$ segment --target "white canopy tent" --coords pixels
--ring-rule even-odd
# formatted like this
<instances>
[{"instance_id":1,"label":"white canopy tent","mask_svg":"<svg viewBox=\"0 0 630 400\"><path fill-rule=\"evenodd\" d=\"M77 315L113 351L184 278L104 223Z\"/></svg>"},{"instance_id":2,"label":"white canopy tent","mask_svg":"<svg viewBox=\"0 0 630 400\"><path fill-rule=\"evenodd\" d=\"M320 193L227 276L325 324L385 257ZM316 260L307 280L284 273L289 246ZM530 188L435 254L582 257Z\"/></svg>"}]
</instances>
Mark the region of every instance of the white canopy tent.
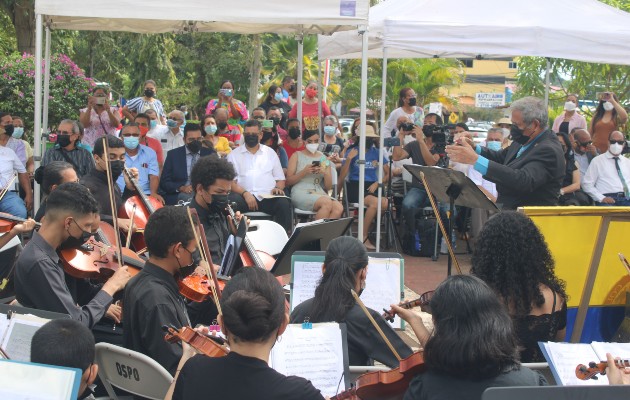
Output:
<instances>
[{"instance_id":1,"label":"white canopy tent","mask_svg":"<svg viewBox=\"0 0 630 400\"><path fill-rule=\"evenodd\" d=\"M183 0L176 2L153 0L138 0L131 2L123 0L110 0L106 2L88 2L81 0L35 0L36 35L35 74L34 152L36 168L40 164L42 127L48 127L47 114L50 49L50 29L121 31L141 33L188 32L226 32L244 34L272 33L295 34L298 42L298 87L302 86L303 66L302 37L306 34L331 34L335 32L352 29L365 32L368 20L369 0L293 0L289 6L283 2L269 2L263 3L253 0L242 0L229 5L218 0ZM46 33L46 53L44 92L42 96L42 29L45 25ZM364 131L366 114L367 79L362 84L361 126ZM35 186L35 209L39 204L39 185ZM363 57L362 74L367 76L367 57ZM298 90L298 115L301 116L301 91ZM365 158L362 152L360 158Z\"/></svg>"}]
</instances>

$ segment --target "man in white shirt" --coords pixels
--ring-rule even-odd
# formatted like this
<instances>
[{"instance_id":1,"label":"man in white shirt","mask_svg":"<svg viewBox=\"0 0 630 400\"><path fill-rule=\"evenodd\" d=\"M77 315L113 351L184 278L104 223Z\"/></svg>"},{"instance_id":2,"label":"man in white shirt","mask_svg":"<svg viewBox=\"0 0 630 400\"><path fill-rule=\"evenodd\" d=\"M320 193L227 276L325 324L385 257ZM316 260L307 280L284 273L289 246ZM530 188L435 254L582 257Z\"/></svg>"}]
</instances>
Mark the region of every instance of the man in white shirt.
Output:
<instances>
[{"instance_id":1,"label":"man in white shirt","mask_svg":"<svg viewBox=\"0 0 630 400\"><path fill-rule=\"evenodd\" d=\"M0 212L6 213L21 218L26 218L27 214L27 208L31 209L33 197L29 177L24 165L13 150L8 147L0 146L0 190L5 191L4 195L0 201ZM14 190L16 179L26 193L26 205Z\"/></svg>"},{"instance_id":2,"label":"man in white shirt","mask_svg":"<svg viewBox=\"0 0 630 400\"><path fill-rule=\"evenodd\" d=\"M583 181L583 190L595 201L596 205L605 206L630 206L630 160L621 155L626 143L624 136L620 131L613 131L609 137L609 148L607 152L594 158L589 166Z\"/></svg>"},{"instance_id":3,"label":"man in white shirt","mask_svg":"<svg viewBox=\"0 0 630 400\"><path fill-rule=\"evenodd\" d=\"M184 146L183 126L185 125L185 118L184 113L178 110L174 110L169 113L167 121L167 125L157 125L151 128L147 134L150 137L159 140L162 146L165 159L169 151L179 147ZM154 118L150 115L151 118Z\"/></svg>"},{"instance_id":4,"label":"man in white shirt","mask_svg":"<svg viewBox=\"0 0 630 400\"><path fill-rule=\"evenodd\" d=\"M576 162L578 163L581 180L582 185L589 165L593 158L598 155L597 148L593 145L590 133L585 129L574 129L574 157Z\"/></svg>"},{"instance_id":5,"label":"man in white shirt","mask_svg":"<svg viewBox=\"0 0 630 400\"><path fill-rule=\"evenodd\" d=\"M474 169L474 166L469 166L468 176L491 201L495 202L498 195L496 184L484 179L481 173ZM473 239L477 238L483 227L491 215L495 214L497 212L481 209L471 209L471 235ZM488 130L485 145L490 150L498 151L502 148L503 136L502 128L492 128Z\"/></svg>"},{"instance_id":6,"label":"man in white shirt","mask_svg":"<svg viewBox=\"0 0 630 400\"><path fill-rule=\"evenodd\" d=\"M285 197L270 198L270 195L284 196L285 178L278 156L274 150L259 143L262 136L261 124L258 120L249 119L244 126L244 145L236 148L228 155L227 160L233 164L236 173L236 177L232 184L230 200L237 203L236 209L241 212L258 211L264 212L273 216L274 220L290 232L292 227L292 208L290 200Z\"/></svg>"}]
</instances>

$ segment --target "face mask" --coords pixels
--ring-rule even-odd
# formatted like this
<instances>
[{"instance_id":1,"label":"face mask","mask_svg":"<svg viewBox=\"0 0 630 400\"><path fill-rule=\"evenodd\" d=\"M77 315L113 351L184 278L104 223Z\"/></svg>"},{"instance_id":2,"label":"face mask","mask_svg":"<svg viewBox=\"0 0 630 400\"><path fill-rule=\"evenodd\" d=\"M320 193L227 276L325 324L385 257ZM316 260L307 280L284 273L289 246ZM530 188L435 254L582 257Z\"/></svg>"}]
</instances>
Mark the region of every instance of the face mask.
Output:
<instances>
[{"instance_id":1,"label":"face mask","mask_svg":"<svg viewBox=\"0 0 630 400\"><path fill-rule=\"evenodd\" d=\"M603 107L605 111L610 111L614 109L614 105L610 102L609 103L608 101L603 103Z\"/></svg>"},{"instance_id":2,"label":"face mask","mask_svg":"<svg viewBox=\"0 0 630 400\"><path fill-rule=\"evenodd\" d=\"M252 148L256 147L259 143L259 136L257 135L245 135L244 140L245 143L247 147Z\"/></svg>"},{"instance_id":3,"label":"face mask","mask_svg":"<svg viewBox=\"0 0 630 400\"><path fill-rule=\"evenodd\" d=\"M577 107L574 102L567 101L564 106L564 110L571 112L575 110Z\"/></svg>"},{"instance_id":4,"label":"face mask","mask_svg":"<svg viewBox=\"0 0 630 400\"><path fill-rule=\"evenodd\" d=\"M217 130L217 126L215 125L206 125L208 126L204 127L204 131L208 134L213 135L215 134Z\"/></svg>"},{"instance_id":5,"label":"face mask","mask_svg":"<svg viewBox=\"0 0 630 400\"><path fill-rule=\"evenodd\" d=\"M212 194L211 196L212 202L207 205L211 207L218 211L222 211L225 210L228 204L228 195L226 194Z\"/></svg>"},{"instance_id":6,"label":"face mask","mask_svg":"<svg viewBox=\"0 0 630 400\"><path fill-rule=\"evenodd\" d=\"M306 97L305 96L305 92L303 89L301 92L302 98Z\"/></svg>"},{"instance_id":7,"label":"face mask","mask_svg":"<svg viewBox=\"0 0 630 400\"><path fill-rule=\"evenodd\" d=\"M408 102L409 106L415 106L417 103L417 99L415 97L411 97Z\"/></svg>"},{"instance_id":8,"label":"face mask","mask_svg":"<svg viewBox=\"0 0 630 400\"><path fill-rule=\"evenodd\" d=\"M150 123L150 129L154 129L157 125L157 120L151 120Z\"/></svg>"},{"instance_id":9,"label":"face mask","mask_svg":"<svg viewBox=\"0 0 630 400\"><path fill-rule=\"evenodd\" d=\"M274 99L277 101L279 101L283 100L283 96L282 93L277 93L274 95Z\"/></svg>"},{"instance_id":10,"label":"face mask","mask_svg":"<svg viewBox=\"0 0 630 400\"><path fill-rule=\"evenodd\" d=\"M616 156L620 155L623 149L623 145L615 143L616 144L610 144L609 147L609 151L612 155Z\"/></svg>"},{"instance_id":11,"label":"face mask","mask_svg":"<svg viewBox=\"0 0 630 400\"><path fill-rule=\"evenodd\" d=\"M73 236L68 232L69 236L60 246L61 249L77 249L83 245L89 240L93 233L84 231L81 228L81 237L77 238ZM73 219L73 222L78 226L78 224Z\"/></svg>"},{"instance_id":12,"label":"face mask","mask_svg":"<svg viewBox=\"0 0 630 400\"><path fill-rule=\"evenodd\" d=\"M319 147L319 144L317 143L308 143L310 144L306 144L305 148L311 153L316 153Z\"/></svg>"},{"instance_id":13,"label":"face mask","mask_svg":"<svg viewBox=\"0 0 630 400\"><path fill-rule=\"evenodd\" d=\"M503 136L504 140L505 139L510 136L510 130L506 128L502 128Z\"/></svg>"},{"instance_id":14,"label":"face mask","mask_svg":"<svg viewBox=\"0 0 630 400\"><path fill-rule=\"evenodd\" d=\"M306 91L306 96L310 98L315 98L317 95L317 90L312 88L307 88Z\"/></svg>"},{"instance_id":15,"label":"face mask","mask_svg":"<svg viewBox=\"0 0 630 400\"><path fill-rule=\"evenodd\" d=\"M155 94L154 90L150 89L145 89L144 93L145 97L150 98L152 98L156 95Z\"/></svg>"},{"instance_id":16,"label":"face mask","mask_svg":"<svg viewBox=\"0 0 630 400\"><path fill-rule=\"evenodd\" d=\"M58 135L56 141L56 142L60 147L64 148L70 145L71 144L70 135Z\"/></svg>"},{"instance_id":17,"label":"face mask","mask_svg":"<svg viewBox=\"0 0 630 400\"><path fill-rule=\"evenodd\" d=\"M220 121L222 122L217 122L217 125L218 129L223 130L227 128L227 122L226 122Z\"/></svg>"},{"instance_id":18,"label":"face mask","mask_svg":"<svg viewBox=\"0 0 630 400\"><path fill-rule=\"evenodd\" d=\"M526 144L529 140L530 139L529 137L524 135L524 130L520 129L516 125L512 125L510 133L512 137L512 140L522 145Z\"/></svg>"},{"instance_id":19,"label":"face mask","mask_svg":"<svg viewBox=\"0 0 630 400\"><path fill-rule=\"evenodd\" d=\"M4 126L5 134L9 136L13 136L12 135L14 131L14 126L11 124Z\"/></svg>"},{"instance_id":20,"label":"face mask","mask_svg":"<svg viewBox=\"0 0 630 400\"><path fill-rule=\"evenodd\" d=\"M324 133L329 136L334 136L336 132L336 128L333 126L325 126L324 129Z\"/></svg>"},{"instance_id":21,"label":"face mask","mask_svg":"<svg viewBox=\"0 0 630 400\"><path fill-rule=\"evenodd\" d=\"M366 281L364 281L361 283L361 287L358 293L359 298L365 289L366 287Z\"/></svg>"},{"instance_id":22,"label":"face mask","mask_svg":"<svg viewBox=\"0 0 630 400\"><path fill-rule=\"evenodd\" d=\"M201 259L200 253L198 249L191 253L187 249L183 249L191 254L192 262L188 265L182 267L177 258L180 269L178 274L180 278L184 278L192 274L195 270Z\"/></svg>"},{"instance_id":23,"label":"face mask","mask_svg":"<svg viewBox=\"0 0 630 400\"><path fill-rule=\"evenodd\" d=\"M196 154L200 152L202 145L202 144L200 141L196 140L194 141L186 144L186 145L188 149L191 153Z\"/></svg>"},{"instance_id":24,"label":"face mask","mask_svg":"<svg viewBox=\"0 0 630 400\"><path fill-rule=\"evenodd\" d=\"M405 135L403 142L405 145L412 142L416 140L412 135Z\"/></svg>"},{"instance_id":25,"label":"face mask","mask_svg":"<svg viewBox=\"0 0 630 400\"><path fill-rule=\"evenodd\" d=\"M24 128L22 127L15 127L13 133L12 132L12 137L19 139L23 136L24 132Z\"/></svg>"},{"instance_id":26,"label":"face mask","mask_svg":"<svg viewBox=\"0 0 630 400\"><path fill-rule=\"evenodd\" d=\"M141 137L145 137L149 130L149 127L139 126L139 130L141 135Z\"/></svg>"},{"instance_id":27,"label":"face mask","mask_svg":"<svg viewBox=\"0 0 630 400\"><path fill-rule=\"evenodd\" d=\"M280 118L275 117L273 118L270 119L273 121L274 128L278 126L280 123Z\"/></svg>"},{"instance_id":28,"label":"face mask","mask_svg":"<svg viewBox=\"0 0 630 400\"><path fill-rule=\"evenodd\" d=\"M132 150L136 149L139 145L139 138L137 137L124 137L124 143L125 147L131 150Z\"/></svg>"},{"instance_id":29,"label":"face mask","mask_svg":"<svg viewBox=\"0 0 630 400\"><path fill-rule=\"evenodd\" d=\"M120 160L115 160L117 161L110 161L110 163L113 181L114 180L115 182L122 173L125 165L124 161Z\"/></svg>"},{"instance_id":30,"label":"face mask","mask_svg":"<svg viewBox=\"0 0 630 400\"><path fill-rule=\"evenodd\" d=\"M486 143L486 147L490 150L497 151L501 150L502 144L501 142L495 141L491 141Z\"/></svg>"},{"instance_id":31,"label":"face mask","mask_svg":"<svg viewBox=\"0 0 630 400\"><path fill-rule=\"evenodd\" d=\"M296 85L294 84L290 86L289 90L290 92L294 92L296 89Z\"/></svg>"},{"instance_id":32,"label":"face mask","mask_svg":"<svg viewBox=\"0 0 630 400\"><path fill-rule=\"evenodd\" d=\"M290 138L295 140L296 139L300 136L301 132L299 128L295 127L293 127L289 129L288 134Z\"/></svg>"},{"instance_id":33,"label":"face mask","mask_svg":"<svg viewBox=\"0 0 630 400\"><path fill-rule=\"evenodd\" d=\"M172 119L167 119L167 125L169 128L173 128L177 127L177 121L176 121Z\"/></svg>"},{"instance_id":34,"label":"face mask","mask_svg":"<svg viewBox=\"0 0 630 400\"><path fill-rule=\"evenodd\" d=\"M368 149L372 147L374 143L374 140L371 138L367 138L366 137L365 142L366 149Z\"/></svg>"}]
</instances>

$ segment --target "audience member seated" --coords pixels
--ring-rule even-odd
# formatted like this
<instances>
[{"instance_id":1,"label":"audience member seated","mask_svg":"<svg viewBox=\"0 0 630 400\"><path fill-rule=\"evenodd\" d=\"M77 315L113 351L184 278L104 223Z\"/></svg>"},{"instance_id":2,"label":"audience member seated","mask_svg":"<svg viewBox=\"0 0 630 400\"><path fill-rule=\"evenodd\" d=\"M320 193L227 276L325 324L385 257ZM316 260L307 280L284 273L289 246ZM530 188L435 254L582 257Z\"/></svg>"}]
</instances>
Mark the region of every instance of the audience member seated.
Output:
<instances>
[{"instance_id":1,"label":"audience member seated","mask_svg":"<svg viewBox=\"0 0 630 400\"><path fill-rule=\"evenodd\" d=\"M304 143L301 136L303 131L300 129L300 125L299 120L291 117L288 121L288 135L287 140L283 141L282 145L287 154L289 160L293 154L298 151L304 150Z\"/></svg>"},{"instance_id":2,"label":"audience member seated","mask_svg":"<svg viewBox=\"0 0 630 400\"><path fill-rule=\"evenodd\" d=\"M565 289L565 283L556 276L554 270L554 262L543 236L534 223L526 215L513 211L504 211L489 219L478 238L472 258L472 266L471 273L485 281L496 293L500 300L504 303L512 317L521 348L521 362L544 362L545 360L538 345L539 341L563 341L565 337L567 316L567 295Z\"/></svg>"},{"instance_id":3,"label":"audience member seated","mask_svg":"<svg viewBox=\"0 0 630 400\"><path fill-rule=\"evenodd\" d=\"M233 149L238 146L242 143L242 139L241 130L239 125L232 125L228 124L228 116L229 114L227 109L222 107L217 107L212 114L214 116L218 129L216 133L217 137L223 137L227 139L230 147Z\"/></svg>"},{"instance_id":4,"label":"audience member seated","mask_svg":"<svg viewBox=\"0 0 630 400\"><path fill-rule=\"evenodd\" d=\"M67 119L61 121L56 131L57 137L55 146L46 150L41 161L41 168L54 161L66 161L73 165L78 176L81 177L85 175L94 168L94 163L90 151L78 147L80 140L80 128L76 121Z\"/></svg>"},{"instance_id":5,"label":"audience member seated","mask_svg":"<svg viewBox=\"0 0 630 400\"><path fill-rule=\"evenodd\" d=\"M29 176L24 165L18 158L14 151L8 147L0 146L0 189L5 193L0 200L0 212L7 213L20 218L26 218L27 214L27 209L32 209L33 196ZM20 185L26 193L25 202L20 198L18 193L14 191L16 175Z\"/></svg>"},{"instance_id":6,"label":"audience member seated","mask_svg":"<svg viewBox=\"0 0 630 400\"><path fill-rule=\"evenodd\" d=\"M169 115L165 125L158 125L151 128L147 135L148 136L157 140L161 143L164 157L172 150L180 147L184 145L183 132L183 126L185 122L185 116L180 110L174 110L169 113Z\"/></svg>"},{"instance_id":7,"label":"audience member seated","mask_svg":"<svg viewBox=\"0 0 630 400\"><path fill-rule=\"evenodd\" d=\"M340 152L343 147L345 141L339 136L339 132L338 130L339 124L336 117L333 115L329 115L324 118L323 123L324 123L323 130L324 134L323 138L323 142L327 145L334 145L339 146ZM325 151L329 152L328 150Z\"/></svg>"},{"instance_id":8,"label":"audience member seated","mask_svg":"<svg viewBox=\"0 0 630 400\"><path fill-rule=\"evenodd\" d=\"M140 132L140 144L149 147L155 151L160 169L161 170L163 166L164 162L163 148L162 147L160 141L149 136L147 136L150 129L150 117L146 114L141 113L136 116L134 120L138 125Z\"/></svg>"},{"instance_id":9,"label":"audience member seated","mask_svg":"<svg viewBox=\"0 0 630 400\"><path fill-rule=\"evenodd\" d=\"M623 149L627 146L624 135L619 131L613 131L609 138L609 146L608 151L594 158L588 168L583 183L584 191L594 200L596 205L601 206L630 206L630 160L622 155Z\"/></svg>"},{"instance_id":10,"label":"audience member seated","mask_svg":"<svg viewBox=\"0 0 630 400\"><path fill-rule=\"evenodd\" d=\"M96 140L108 134L115 135L120 122L118 108L109 104L109 91L107 87L97 86L92 91L92 95L88 97L87 107L80 110L80 115L79 120L84 129L84 134L82 141L92 147L93 147Z\"/></svg>"},{"instance_id":11,"label":"audience member seated","mask_svg":"<svg viewBox=\"0 0 630 400\"><path fill-rule=\"evenodd\" d=\"M288 137L288 133L285 129L287 117L287 114L281 114L281 109L275 106L271 106L267 112L267 119L272 121L274 125L273 129L279 136L283 142ZM285 117L284 124L283 123L283 116ZM283 101L282 103L286 105Z\"/></svg>"},{"instance_id":12,"label":"audience member seated","mask_svg":"<svg viewBox=\"0 0 630 400\"><path fill-rule=\"evenodd\" d=\"M29 142L26 139L24 128L25 129L23 118L18 116L14 115L12 117L12 123L14 127L12 138L20 141L24 145L26 156L26 168L28 173L32 177L34 170L34 166L33 149ZM10 146L9 142L8 144L9 148Z\"/></svg>"},{"instance_id":13,"label":"audience member seated","mask_svg":"<svg viewBox=\"0 0 630 400\"><path fill-rule=\"evenodd\" d=\"M203 134L204 138L203 141L208 141L220 157L224 158L231 152L231 148L228 141L225 137L221 137L216 134L218 129L217 124L215 118L211 115L207 115L202 118L202 122Z\"/></svg>"},{"instance_id":14,"label":"audience member seated","mask_svg":"<svg viewBox=\"0 0 630 400\"><path fill-rule=\"evenodd\" d=\"M282 87L278 86L274 84L269 87L268 93L264 100L259 106L264 109L268 116L271 108L276 107L281 115L280 121L280 125L283 129L286 128L286 124L288 119L288 115L292 107L284 100ZM284 140L282 133L281 135L282 140Z\"/></svg>"},{"instance_id":15,"label":"audience member seated","mask_svg":"<svg viewBox=\"0 0 630 400\"><path fill-rule=\"evenodd\" d=\"M466 275L455 275L448 278L437 287L431 301L433 332L431 333L423 326L419 316L410 310L393 307L401 317L411 314L413 318L411 323L418 325L425 332L421 341L426 371L417 375L411 382L403 400L425 399L440 400L479 400L486 389L490 387L525 386L546 386L547 382L540 374L520 364L519 355L519 344L509 314L492 289L477 277Z\"/></svg>"},{"instance_id":16,"label":"audience member seated","mask_svg":"<svg viewBox=\"0 0 630 400\"><path fill-rule=\"evenodd\" d=\"M195 164L202 157L217 153L213 150L207 149L203 147L201 141L203 137L201 127L197 124L189 123L184 129L184 138L186 145L172 151L168 154L160 181L160 188L164 195L166 204L171 205L178 204L179 201L189 201L194 195L190 179L190 174Z\"/></svg>"},{"instance_id":17,"label":"audience member seated","mask_svg":"<svg viewBox=\"0 0 630 400\"><path fill-rule=\"evenodd\" d=\"M244 135L244 145L235 149L228 155L227 159L234 166L236 173L236 179L232 185L232 191L230 195L230 201L236 202L236 209L241 212L260 211L272 215L275 221L281 225L289 233L292 228L292 211L290 199L283 197L270 197L274 196L284 196L285 178L278 156L271 148L260 144L262 137L261 125L259 121L252 119L245 124Z\"/></svg>"},{"instance_id":18,"label":"audience member seated","mask_svg":"<svg viewBox=\"0 0 630 400\"><path fill-rule=\"evenodd\" d=\"M0 146L9 148L9 149L13 150L25 168L27 165L28 157L26 147L23 142L18 138L13 137L16 126L13 117L8 113L4 112L0 112Z\"/></svg>"},{"instance_id":19,"label":"audience member seated","mask_svg":"<svg viewBox=\"0 0 630 400\"><path fill-rule=\"evenodd\" d=\"M560 190L560 196L558 204L562 206L586 206L591 205L590 197L581 190L581 182L579 169L574 157L574 152L570 142L569 135L565 133L557 133L558 140L560 141L564 154L566 166L566 173L562 183L562 187Z\"/></svg>"},{"instance_id":20,"label":"audience member seated","mask_svg":"<svg viewBox=\"0 0 630 400\"><path fill-rule=\"evenodd\" d=\"M574 132L574 157L578 165L582 185L583 183L586 172L593 158L598 155L597 148L593 145L590 134L586 129L576 129Z\"/></svg>"},{"instance_id":21,"label":"audience member seated","mask_svg":"<svg viewBox=\"0 0 630 400\"><path fill-rule=\"evenodd\" d=\"M307 131L303 135L306 149L292 154L287 172L287 185L291 187L291 198L293 206L301 210L316 212L315 219L335 219L340 218L343 212L342 204L329 196L327 192L332 189L332 173L330 169L334 168L323 153L318 151L320 137L318 131Z\"/></svg>"},{"instance_id":22,"label":"audience member seated","mask_svg":"<svg viewBox=\"0 0 630 400\"><path fill-rule=\"evenodd\" d=\"M285 176L288 168L289 160L286 151L283 146L279 145L279 135L270 128L262 128L263 136L261 140L261 143L271 148L275 151L279 158L282 169Z\"/></svg>"},{"instance_id":23,"label":"audience member seated","mask_svg":"<svg viewBox=\"0 0 630 400\"><path fill-rule=\"evenodd\" d=\"M37 170L34 177L35 181L40 185L44 197L34 217L35 221L40 222L46 212L47 197L55 188L64 183L69 182L79 182L79 179L74 168L71 164L64 161L53 161L45 167Z\"/></svg>"}]
</instances>

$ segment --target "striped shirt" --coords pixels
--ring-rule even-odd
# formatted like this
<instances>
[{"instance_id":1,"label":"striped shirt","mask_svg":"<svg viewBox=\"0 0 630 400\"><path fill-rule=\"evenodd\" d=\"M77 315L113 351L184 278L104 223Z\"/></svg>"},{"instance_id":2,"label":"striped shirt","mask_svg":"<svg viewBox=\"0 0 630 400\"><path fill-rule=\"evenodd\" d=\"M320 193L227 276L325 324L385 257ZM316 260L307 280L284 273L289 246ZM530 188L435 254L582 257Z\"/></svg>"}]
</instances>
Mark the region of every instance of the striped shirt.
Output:
<instances>
[{"instance_id":1,"label":"striped shirt","mask_svg":"<svg viewBox=\"0 0 630 400\"><path fill-rule=\"evenodd\" d=\"M54 161L64 161L68 162L64 156L64 153L74 166L77 174L79 178L85 175L94 168L94 163L92 155L88 150L81 148L76 148L70 151L63 150L56 144L55 148L47 149L42 159L41 164L44 167Z\"/></svg>"},{"instance_id":2,"label":"striped shirt","mask_svg":"<svg viewBox=\"0 0 630 400\"><path fill-rule=\"evenodd\" d=\"M137 97L130 100L126 103L126 107L132 112L139 113L144 113L150 109L154 110L159 117L166 117L163 106L160 100L154 98L153 101L148 101L141 97Z\"/></svg>"}]
</instances>

